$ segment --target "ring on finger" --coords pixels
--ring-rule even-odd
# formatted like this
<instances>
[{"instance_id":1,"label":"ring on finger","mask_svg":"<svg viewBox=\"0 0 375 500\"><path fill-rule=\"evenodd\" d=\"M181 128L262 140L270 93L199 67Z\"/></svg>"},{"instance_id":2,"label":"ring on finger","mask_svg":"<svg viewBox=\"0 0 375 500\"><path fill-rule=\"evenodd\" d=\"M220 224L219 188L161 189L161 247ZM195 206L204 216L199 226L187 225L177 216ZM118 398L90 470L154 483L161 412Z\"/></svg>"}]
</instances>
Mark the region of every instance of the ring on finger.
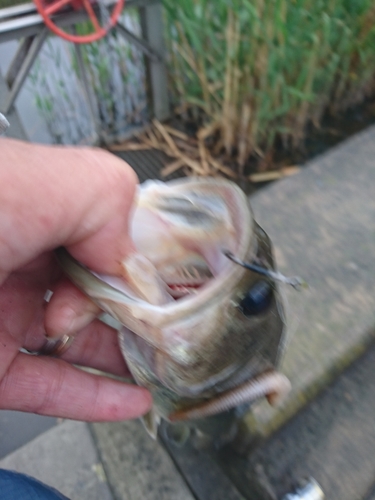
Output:
<instances>
[{"instance_id":1,"label":"ring on finger","mask_svg":"<svg viewBox=\"0 0 375 500\"><path fill-rule=\"evenodd\" d=\"M47 338L44 344L41 348L37 353L39 355L51 356L58 357L63 355L67 351L74 339L74 336L70 336L65 333L61 338L53 339L45 337Z\"/></svg>"}]
</instances>

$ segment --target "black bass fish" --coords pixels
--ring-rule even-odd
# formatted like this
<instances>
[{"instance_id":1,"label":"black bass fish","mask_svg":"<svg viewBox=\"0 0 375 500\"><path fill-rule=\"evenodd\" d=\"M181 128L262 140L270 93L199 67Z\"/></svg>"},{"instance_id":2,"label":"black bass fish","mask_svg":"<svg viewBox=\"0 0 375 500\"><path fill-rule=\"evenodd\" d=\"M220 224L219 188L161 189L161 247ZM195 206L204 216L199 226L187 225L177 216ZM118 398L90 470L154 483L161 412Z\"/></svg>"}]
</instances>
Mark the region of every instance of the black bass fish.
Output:
<instances>
[{"instance_id":1,"label":"black bass fish","mask_svg":"<svg viewBox=\"0 0 375 500\"><path fill-rule=\"evenodd\" d=\"M151 390L154 400L154 422L150 425L155 435L156 424L161 418L171 421L201 418L219 413L265 396L273 404L290 390L290 383L284 375L276 371L285 329L284 310L277 283L280 276L275 270L270 239L254 220L247 196L235 183L221 179L200 179L188 178L166 183L149 181L140 186L132 217L131 234L137 251L123 262L123 276L106 276L95 274L75 261L63 248L58 251L58 257L65 272L76 285L104 310L124 326L119 332L120 347L136 382Z\"/></svg>"}]
</instances>

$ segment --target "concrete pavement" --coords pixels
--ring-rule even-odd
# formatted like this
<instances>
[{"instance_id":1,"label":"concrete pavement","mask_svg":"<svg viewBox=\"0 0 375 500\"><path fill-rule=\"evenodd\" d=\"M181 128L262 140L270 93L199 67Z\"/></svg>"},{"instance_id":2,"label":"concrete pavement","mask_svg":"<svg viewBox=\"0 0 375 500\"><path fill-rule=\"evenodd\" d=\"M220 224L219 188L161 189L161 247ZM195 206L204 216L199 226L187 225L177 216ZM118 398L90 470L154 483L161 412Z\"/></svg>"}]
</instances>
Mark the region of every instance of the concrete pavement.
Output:
<instances>
[{"instance_id":1,"label":"concrete pavement","mask_svg":"<svg viewBox=\"0 0 375 500\"><path fill-rule=\"evenodd\" d=\"M21 472L36 478L41 481L54 487L69 498L73 500L113 500L109 485L87 424L81 422L65 421L48 430L1 460L0 467Z\"/></svg>"}]
</instances>

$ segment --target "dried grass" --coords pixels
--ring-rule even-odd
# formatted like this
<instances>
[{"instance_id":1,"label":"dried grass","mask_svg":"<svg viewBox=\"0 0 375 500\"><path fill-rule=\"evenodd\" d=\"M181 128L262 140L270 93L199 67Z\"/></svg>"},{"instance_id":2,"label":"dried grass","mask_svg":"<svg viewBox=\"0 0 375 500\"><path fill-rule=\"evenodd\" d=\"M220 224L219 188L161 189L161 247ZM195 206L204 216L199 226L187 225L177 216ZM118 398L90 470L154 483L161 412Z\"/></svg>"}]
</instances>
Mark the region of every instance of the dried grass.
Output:
<instances>
[{"instance_id":1,"label":"dried grass","mask_svg":"<svg viewBox=\"0 0 375 500\"><path fill-rule=\"evenodd\" d=\"M116 151L132 151L148 149L149 150L156 149L164 153L174 160L164 166L160 173L162 177L166 177L180 170L186 175L197 176L203 176L224 177L235 180L239 177L238 173L218 159L213 157L206 145L204 139L215 127L203 128L198 132L197 138L191 137L184 133L170 126L162 124L158 120L154 119L150 127L137 134L134 138L123 143L111 146L109 150ZM247 177L252 183L266 182L299 172L299 167L295 166L291 166L277 170L253 174Z\"/></svg>"},{"instance_id":2,"label":"dried grass","mask_svg":"<svg viewBox=\"0 0 375 500\"><path fill-rule=\"evenodd\" d=\"M161 171L161 176L166 177L181 169L185 175L202 176L225 176L233 179L237 178L237 174L230 168L221 163L219 159L214 159L206 146L204 140L205 132L202 128L202 132L196 139L172 127L165 125L154 119L150 127L136 135L134 139L125 142L111 147L111 151L132 151L140 149L156 149L166 154L169 158L173 158L172 162L167 164Z\"/></svg>"}]
</instances>

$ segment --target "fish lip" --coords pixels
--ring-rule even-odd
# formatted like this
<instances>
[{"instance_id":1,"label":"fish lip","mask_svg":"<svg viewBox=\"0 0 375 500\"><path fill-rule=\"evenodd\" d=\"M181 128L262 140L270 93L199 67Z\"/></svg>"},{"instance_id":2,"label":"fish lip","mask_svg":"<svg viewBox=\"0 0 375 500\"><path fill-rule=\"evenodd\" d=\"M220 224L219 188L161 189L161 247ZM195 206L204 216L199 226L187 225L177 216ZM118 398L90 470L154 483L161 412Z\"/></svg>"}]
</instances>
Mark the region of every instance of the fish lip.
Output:
<instances>
[{"instance_id":1,"label":"fish lip","mask_svg":"<svg viewBox=\"0 0 375 500\"><path fill-rule=\"evenodd\" d=\"M133 316L137 319L152 325L157 328L162 328L180 320L188 316L194 315L207 308L212 301L217 302L229 294L229 290L233 290L244 274L249 271L228 260L227 267L220 277L211 280L207 284L200 288L197 294L185 296L175 301L162 305L154 305L136 297L131 298L102 280L100 276L87 269L85 271L96 277L108 291L109 288L114 294L118 294L118 303L122 303L130 308ZM255 254L255 245L256 243L255 238L248 247L248 253ZM99 298L97 294L89 294L86 288L85 292L90 295L92 299ZM105 295L101 292L100 299L105 300Z\"/></svg>"},{"instance_id":2,"label":"fish lip","mask_svg":"<svg viewBox=\"0 0 375 500\"><path fill-rule=\"evenodd\" d=\"M70 255L66 249L62 247L55 251L58 261L75 285L79 288L103 309L105 310L105 301L113 301L128 308L135 318L150 324L157 328L163 327L188 315L193 315L206 308L213 299L218 300L228 294L228 289L233 288L247 270L229 261L227 268L221 277L213 280L202 288L197 295L184 297L179 300L163 305L153 305L139 298L130 296L106 282L104 277L88 269Z\"/></svg>"}]
</instances>

